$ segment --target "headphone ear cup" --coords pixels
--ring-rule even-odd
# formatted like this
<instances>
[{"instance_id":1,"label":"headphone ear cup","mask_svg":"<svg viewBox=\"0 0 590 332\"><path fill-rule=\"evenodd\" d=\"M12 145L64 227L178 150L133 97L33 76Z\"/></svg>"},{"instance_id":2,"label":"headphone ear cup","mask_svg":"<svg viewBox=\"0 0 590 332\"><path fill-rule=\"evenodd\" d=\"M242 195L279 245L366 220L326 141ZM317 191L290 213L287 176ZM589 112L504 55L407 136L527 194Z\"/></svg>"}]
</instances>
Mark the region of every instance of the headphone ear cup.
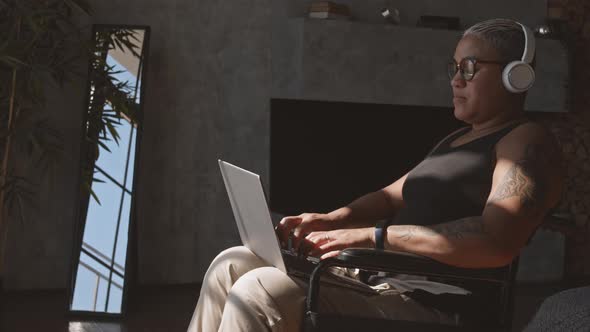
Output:
<instances>
[{"instance_id":1,"label":"headphone ear cup","mask_svg":"<svg viewBox=\"0 0 590 332\"><path fill-rule=\"evenodd\" d=\"M532 86L535 80L535 73L533 68L528 64L522 61L514 61L507 64L502 73L502 79L504 87L510 92L515 93L521 93L529 90Z\"/></svg>"}]
</instances>

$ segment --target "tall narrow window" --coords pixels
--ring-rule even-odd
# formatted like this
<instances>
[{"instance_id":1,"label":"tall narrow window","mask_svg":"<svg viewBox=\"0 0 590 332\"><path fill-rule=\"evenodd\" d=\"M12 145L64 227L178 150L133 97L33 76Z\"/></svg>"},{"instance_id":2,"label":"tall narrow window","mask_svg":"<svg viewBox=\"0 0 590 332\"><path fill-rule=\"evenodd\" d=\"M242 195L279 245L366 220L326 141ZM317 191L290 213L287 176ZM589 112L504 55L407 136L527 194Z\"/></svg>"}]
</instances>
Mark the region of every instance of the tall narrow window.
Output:
<instances>
[{"instance_id":1,"label":"tall narrow window","mask_svg":"<svg viewBox=\"0 0 590 332\"><path fill-rule=\"evenodd\" d=\"M91 312L118 315L123 312L127 270L129 230L133 217L132 208L133 204L138 134L141 122L143 73L145 68L146 48L149 32L147 27L110 26L95 25L93 31L95 46L89 69L89 83L87 115L84 124L84 139L82 151L82 183L84 187L81 200L78 250L74 255L77 259L74 265L70 303L70 310L76 312Z\"/></svg>"}]
</instances>

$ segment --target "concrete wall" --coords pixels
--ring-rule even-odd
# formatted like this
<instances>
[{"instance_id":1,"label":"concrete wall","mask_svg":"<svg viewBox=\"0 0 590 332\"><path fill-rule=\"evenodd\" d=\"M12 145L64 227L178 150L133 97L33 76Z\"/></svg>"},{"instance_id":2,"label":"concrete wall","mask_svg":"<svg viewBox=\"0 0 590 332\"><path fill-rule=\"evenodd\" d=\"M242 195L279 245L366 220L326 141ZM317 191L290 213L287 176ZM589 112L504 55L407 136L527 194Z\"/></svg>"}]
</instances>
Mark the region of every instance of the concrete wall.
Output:
<instances>
[{"instance_id":1,"label":"concrete wall","mask_svg":"<svg viewBox=\"0 0 590 332\"><path fill-rule=\"evenodd\" d=\"M86 82L85 78L79 78L66 85L63 90L51 85L48 86L47 114L50 115L50 125L61 133L64 145L64 159L52 170L39 175L37 167L18 167L19 175L25 175L38 189L37 196L38 210L26 204L24 223L17 217L9 218L5 264L4 286L9 289L22 288L62 288L66 286L72 250L75 213L74 207L77 202L78 188L77 183L78 179L73 175L78 173L79 152L81 135L82 114ZM79 69L85 72L87 67L83 66Z\"/></svg>"},{"instance_id":2,"label":"concrete wall","mask_svg":"<svg viewBox=\"0 0 590 332\"><path fill-rule=\"evenodd\" d=\"M273 96L290 99L320 100L371 103L451 107L451 89L446 69L447 64L453 53L462 32L456 31L384 24L373 24L364 22L293 18L286 21L285 38L281 41L290 40L293 47L280 49L286 51L273 58ZM569 57L565 47L560 41L536 38L536 81L530 92L525 106L525 110L563 112L568 101Z\"/></svg>"},{"instance_id":3,"label":"concrete wall","mask_svg":"<svg viewBox=\"0 0 590 332\"><path fill-rule=\"evenodd\" d=\"M519 1L503 0L491 1L451 0L447 1L431 0L416 0L410 1L388 0L331 0L334 2L348 5L354 20L365 22L382 22L383 18L379 15L382 8L398 9L400 13L400 25L415 26L420 16L427 15L458 17L463 27L469 26L479 21L491 18L502 17L516 19L528 25L534 26L543 22L546 12L547 0L527 0ZM299 17L305 14L312 0L295 0L284 7L289 17Z\"/></svg>"}]
</instances>

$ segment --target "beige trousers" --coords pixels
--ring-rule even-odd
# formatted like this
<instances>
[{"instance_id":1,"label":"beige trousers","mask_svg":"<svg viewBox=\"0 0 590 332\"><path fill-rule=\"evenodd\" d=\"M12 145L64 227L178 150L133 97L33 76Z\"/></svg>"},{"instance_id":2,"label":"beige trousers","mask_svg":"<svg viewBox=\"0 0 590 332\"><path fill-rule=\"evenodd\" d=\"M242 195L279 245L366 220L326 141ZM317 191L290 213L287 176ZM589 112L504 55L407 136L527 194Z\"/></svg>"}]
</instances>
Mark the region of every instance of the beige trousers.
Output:
<instances>
[{"instance_id":1,"label":"beige trousers","mask_svg":"<svg viewBox=\"0 0 590 332\"><path fill-rule=\"evenodd\" d=\"M266 264L245 247L233 247L222 252L213 260L204 278L197 305L187 332L234 331L274 331L297 332L301 331L308 282L286 274L279 270ZM336 286L322 284L320 291L319 311L360 316L452 323L452 318L434 309L423 306L402 294L391 292L381 295L372 295Z\"/></svg>"}]
</instances>

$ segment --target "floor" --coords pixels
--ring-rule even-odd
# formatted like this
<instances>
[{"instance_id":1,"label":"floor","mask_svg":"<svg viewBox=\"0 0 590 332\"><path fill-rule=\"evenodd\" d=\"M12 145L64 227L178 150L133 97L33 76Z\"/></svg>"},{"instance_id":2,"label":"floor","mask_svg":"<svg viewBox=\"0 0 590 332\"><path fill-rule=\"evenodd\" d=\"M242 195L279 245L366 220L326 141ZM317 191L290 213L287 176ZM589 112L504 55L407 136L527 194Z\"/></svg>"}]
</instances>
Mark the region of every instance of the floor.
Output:
<instances>
[{"instance_id":1,"label":"floor","mask_svg":"<svg viewBox=\"0 0 590 332\"><path fill-rule=\"evenodd\" d=\"M143 287L137 290L133 300L129 304L128 314L120 321L100 321L96 320L80 321L66 315L66 308L67 304L65 292L61 291L26 292L7 292L3 294L0 303L0 331L6 332L165 332L186 331L189 322L196 302L199 289L199 285L184 285L180 286L152 287ZM559 291L562 287L558 285L519 285L516 290L513 326L513 331L521 331L532 316L544 298Z\"/></svg>"},{"instance_id":2,"label":"floor","mask_svg":"<svg viewBox=\"0 0 590 332\"><path fill-rule=\"evenodd\" d=\"M119 321L101 321L97 320L81 321L66 314L67 303L65 291L26 292L8 292L3 294L0 303L0 331L5 332L163 332L186 331L199 293L199 285L183 285L179 286L153 287L141 287L128 305L128 312L125 318Z\"/></svg>"}]
</instances>

